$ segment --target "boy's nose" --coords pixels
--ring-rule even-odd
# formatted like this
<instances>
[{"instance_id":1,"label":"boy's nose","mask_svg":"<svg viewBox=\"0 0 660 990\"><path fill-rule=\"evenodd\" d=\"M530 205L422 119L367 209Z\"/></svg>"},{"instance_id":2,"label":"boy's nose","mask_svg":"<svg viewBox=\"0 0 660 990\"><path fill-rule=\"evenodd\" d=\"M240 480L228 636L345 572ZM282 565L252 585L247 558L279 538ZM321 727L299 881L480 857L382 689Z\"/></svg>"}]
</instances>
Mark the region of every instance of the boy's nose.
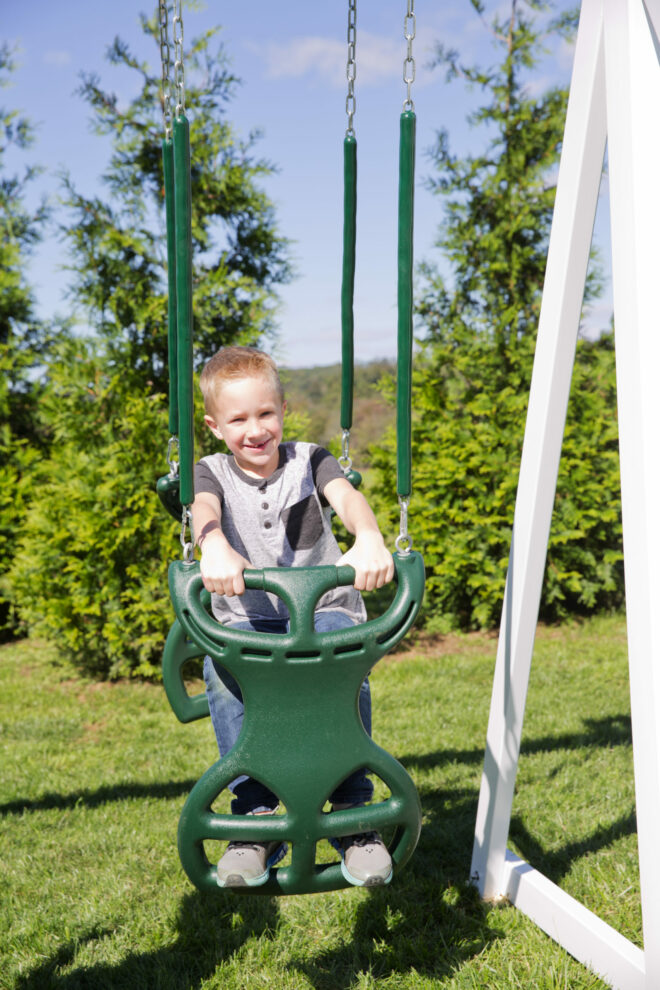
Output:
<instances>
[{"instance_id":1,"label":"boy's nose","mask_svg":"<svg viewBox=\"0 0 660 990\"><path fill-rule=\"evenodd\" d=\"M249 420L248 423L248 435L251 437L255 437L260 436L264 433L258 420Z\"/></svg>"}]
</instances>

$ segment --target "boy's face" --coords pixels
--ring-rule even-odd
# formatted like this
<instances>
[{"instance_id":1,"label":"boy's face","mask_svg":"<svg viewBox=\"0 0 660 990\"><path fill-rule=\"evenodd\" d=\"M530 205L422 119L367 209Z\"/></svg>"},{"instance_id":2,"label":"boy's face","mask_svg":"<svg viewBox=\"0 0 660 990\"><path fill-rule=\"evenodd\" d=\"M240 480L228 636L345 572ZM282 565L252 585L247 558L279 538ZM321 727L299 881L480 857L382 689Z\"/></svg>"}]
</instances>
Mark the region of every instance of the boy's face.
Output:
<instances>
[{"instance_id":1,"label":"boy's face","mask_svg":"<svg viewBox=\"0 0 660 990\"><path fill-rule=\"evenodd\" d=\"M246 378L224 383L218 394L212 416L205 415L205 422L216 437L223 440L234 456L237 464L248 475L264 478L269 477L277 468L279 461L279 445L282 439L284 410L287 404L281 401L275 384L264 376Z\"/></svg>"}]
</instances>

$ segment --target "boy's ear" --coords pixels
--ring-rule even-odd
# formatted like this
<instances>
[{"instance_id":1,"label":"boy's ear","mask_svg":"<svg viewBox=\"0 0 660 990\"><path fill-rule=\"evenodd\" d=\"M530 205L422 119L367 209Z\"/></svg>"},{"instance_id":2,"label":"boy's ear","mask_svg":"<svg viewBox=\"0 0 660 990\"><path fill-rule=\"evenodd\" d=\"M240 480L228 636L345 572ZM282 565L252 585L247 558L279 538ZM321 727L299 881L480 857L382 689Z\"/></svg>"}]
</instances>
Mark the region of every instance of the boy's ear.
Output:
<instances>
[{"instance_id":1,"label":"boy's ear","mask_svg":"<svg viewBox=\"0 0 660 990\"><path fill-rule=\"evenodd\" d=\"M204 420L207 426L211 431L216 438L222 440L223 438L220 429L215 421L212 417L208 415L204 415Z\"/></svg>"}]
</instances>

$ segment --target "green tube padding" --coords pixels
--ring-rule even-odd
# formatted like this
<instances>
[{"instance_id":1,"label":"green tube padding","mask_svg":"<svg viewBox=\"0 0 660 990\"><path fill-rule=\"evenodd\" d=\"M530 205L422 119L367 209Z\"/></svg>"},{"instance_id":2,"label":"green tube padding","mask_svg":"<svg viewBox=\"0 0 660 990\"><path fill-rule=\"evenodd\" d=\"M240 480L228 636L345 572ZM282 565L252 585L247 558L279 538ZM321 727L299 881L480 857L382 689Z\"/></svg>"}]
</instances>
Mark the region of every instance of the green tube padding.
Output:
<instances>
[{"instance_id":1,"label":"green tube padding","mask_svg":"<svg viewBox=\"0 0 660 990\"><path fill-rule=\"evenodd\" d=\"M169 433L177 436L179 424L178 419L177 344L176 297L176 259L175 236L174 173L173 143L171 137L162 141L165 206L166 216L168 299L168 358L169 380Z\"/></svg>"},{"instance_id":2,"label":"green tube padding","mask_svg":"<svg viewBox=\"0 0 660 990\"><path fill-rule=\"evenodd\" d=\"M398 342L397 405L397 492L400 497L407 498L411 495L411 422L412 376L413 312L413 245L415 146L416 118L413 111L403 111L400 120L399 196L398 227Z\"/></svg>"},{"instance_id":3,"label":"green tube padding","mask_svg":"<svg viewBox=\"0 0 660 990\"><path fill-rule=\"evenodd\" d=\"M176 247L177 351L178 381L180 485L180 498L182 505L190 505L194 499L193 476L194 442L193 394L192 297L192 215L189 128L187 118L179 116L173 122Z\"/></svg>"},{"instance_id":4,"label":"green tube padding","mask_svg":"<svg viewBox=\"0 0 660 990\"><path fill-rule=\"evenodd\" d=\"M352 425L354 369L354 314L353 310L355 269L357 182L357 142L354 135L346 135L344 142L344 205L343 258L341 299L342 349L342 383L340 423L343 430L350 430Z\"/></svg>"}]
</instances>

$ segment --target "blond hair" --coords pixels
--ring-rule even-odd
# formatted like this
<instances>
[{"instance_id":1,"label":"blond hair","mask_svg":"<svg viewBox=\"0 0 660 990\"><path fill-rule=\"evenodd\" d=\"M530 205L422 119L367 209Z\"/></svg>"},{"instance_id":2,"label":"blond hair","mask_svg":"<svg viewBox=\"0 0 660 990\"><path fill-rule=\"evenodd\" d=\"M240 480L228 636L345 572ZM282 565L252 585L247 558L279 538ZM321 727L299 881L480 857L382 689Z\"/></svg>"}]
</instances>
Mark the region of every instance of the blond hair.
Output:
<instances>
[{"instance_id":1,"label":"blond hair","mask_svg":"<svg viewBox=\"0 0 660 990\"><path fill-rule=\"evenodd\" d=\"M228 382L250 377L263 377L270 381L275 388L281 402L284 402L284 392L275 363L271 357L256 348L245 346L229 346L221 349L212 356L203 368L200 378L200 383L206 414L212 414L218 396L223 386Z\"/></svg>"}]
</instances>

